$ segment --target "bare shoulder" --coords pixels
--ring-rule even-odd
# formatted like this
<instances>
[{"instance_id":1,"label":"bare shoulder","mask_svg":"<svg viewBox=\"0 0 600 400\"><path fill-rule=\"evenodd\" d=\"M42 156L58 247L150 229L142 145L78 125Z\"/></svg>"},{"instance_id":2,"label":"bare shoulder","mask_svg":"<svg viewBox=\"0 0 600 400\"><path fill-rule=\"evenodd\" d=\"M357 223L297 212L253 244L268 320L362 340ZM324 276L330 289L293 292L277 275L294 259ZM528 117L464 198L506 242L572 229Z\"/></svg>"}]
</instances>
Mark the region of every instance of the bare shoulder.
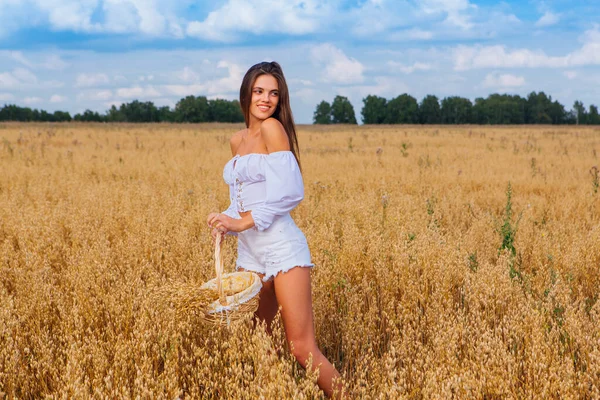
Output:
<instances>
[{"instance_id":1,"label":"bare shoulder","mask_svg":"<svg viewBox=\"0 0 600 400\"><path fill-rule=\"evenodd\" d=\"M279 151L291 150L290 148L288 136L281 122L274 118L269 118L261 123L261 135L269 153Z\"/></svg>"},{"instance_id":2,"label":"bare shoulder","mask_svg":"<svg viewBox=\"0 0 600 400\"><path fill-rule=\"evenodd\" d=\"M247 129L243 129L233 134L230 140L230 146L232 154L233 155L235 155L240 144L242 140L242 136L243 132Z\"/></svg>"}]
</instances>

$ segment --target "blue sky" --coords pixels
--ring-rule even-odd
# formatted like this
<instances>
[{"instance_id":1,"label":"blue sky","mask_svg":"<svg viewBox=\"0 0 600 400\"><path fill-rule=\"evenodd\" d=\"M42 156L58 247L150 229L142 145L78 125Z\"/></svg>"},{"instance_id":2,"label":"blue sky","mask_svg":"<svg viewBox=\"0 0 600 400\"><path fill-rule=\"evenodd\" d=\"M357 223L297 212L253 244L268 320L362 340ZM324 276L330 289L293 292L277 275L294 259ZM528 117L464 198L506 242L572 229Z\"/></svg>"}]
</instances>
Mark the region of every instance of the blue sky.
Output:
<instances>
[{"instance_id":1,"label":"blue sky","mask_svg":"<svg viewBox=\"0 0 600 400\"><path fill-rule=\"evenodd\" d=\"M59 109L75 113L90 109L103 112L112 105L137 99L172 106L185 95L205 95L210 98L237 98L242 76L255 62L276 60L282 64L290 87L293 110L298 123L311 123L316 104L323 100L332 101L337 94L349 97L359 120L363 98L369 94L392 98L406 92L420 100L429 93L441 97L459 95L473 99L496 92L526 95L530 92L543 90L570 109L575 100L600 106L600 0L509 1L441 0L363 0L359 1L273 0L162 1L158 0L0 0L0 104L11 103L53 111Z\"/></svg>"}]
</instances>

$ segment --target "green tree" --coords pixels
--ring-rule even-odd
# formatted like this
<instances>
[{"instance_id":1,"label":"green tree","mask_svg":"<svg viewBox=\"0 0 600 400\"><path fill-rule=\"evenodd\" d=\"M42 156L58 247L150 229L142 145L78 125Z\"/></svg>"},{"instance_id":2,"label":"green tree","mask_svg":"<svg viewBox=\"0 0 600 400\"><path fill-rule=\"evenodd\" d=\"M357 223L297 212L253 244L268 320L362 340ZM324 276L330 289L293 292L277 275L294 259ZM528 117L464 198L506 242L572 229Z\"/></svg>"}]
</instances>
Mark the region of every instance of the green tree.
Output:
<instances>
[{"instance_id":1,"label":"green tree","mask_svg":"<svg viewBox=\"0 0 600 400\"><path fill-rule=\"evenodd\" d=\"M244 119L239 102L236 100L230 101L223 99L208 100L208 121L215 122L243 122Z\"/></svg>"},{"instance_id":2,"label":"green tree","mask_svg":"<svg viewBox=\"0 0 600 400\"><path fill-rule=\"evenodd\" d=\"M331 124L331 105L327 102L323 100L317 106L313 115L313 124Z\"/></svg>"},{"instance_id":3,"label":"green tree","mask_svg":"<svg viewBox=\"0 0 600 400\"><path fill-rule=\"evenodd\" d=\"M68 122L72 120L71 116L69 112L59 111L58 110L53 113L53 117L54 121L59 122Z\"/></svg>"},{"instance_id":4,"label":"green tree","mask_svg":"<svg viewBox=\"0 0 600 400\"><path fill-rule=\"evenodd\" d=\"M30 108L26 107L20 107L11 103L10 105L5 105L1 111L0 109L0 120L7 121L19 121L23 122L32 121L34 116L33 112Z\"/></svg>"},{"instance_id":5,"label":"green tree","mask_svg":"<svg viewBox=\"0 0 600 400\"><path fill-rule=\"evenodd\" d=\"M110 109L106 111L106 120L109 122L125 122L126 120L125 114L118 109L115 105L112 105Z\"/></svg>"},{"instance_id":6,"label":"green tree","mask_svg":"<svg viewBox=\"0 0 600 400\"><path fill-rule=\"evenodd\" d=\"M490 117L491 111L489 108L489 102L485 99L480 97L475 99L472 109L471 119L473 123L478 124L491 124Z\"/></svg>"},{"instance_id":7,"label":"green tree","mask_svg":"<svg viewBox=\"0 0 600 400\"><path fill-rule=\"evenodd\" d=\"M419 122L422 124L437 124L441 123L441 111L439 101L437 97L433 95L428 95L424 97L419 107Z\"/></svg>"},{"instance_id":8,"label":"green tree","mask_svg":"<svg viewBox=\"0 0 600 400\"><path fill-rule=\"evenodd\" d=\"M199 96L197 97L190 95L177 102L174 112L174 120L178 122L188 122L192 123L205 122L209 121L209 106L207 98L204 96Z\"/></svg>"},{"instance_id":9,"label":"green tree","mask_svg":"<svg viewBox=\"0 0 600 400\"><path fill-rule=\"evenodd\" d=\"M472 104L470 100L468 99L457 96L451 96L443 99L441 103L441 111L442 123L447 124L464 124L471 123Z\"/></svg>"},{"instance_id":10,"label":"green tree","mask_svg":"<svg viewBox=\"0 0 600 400\"><path fill-rule=\"evenodd\" d=\"M3 121L16 121L17 107L17 106L12 104L8 105L5 104L1 110L0 108L0 120Z\"/></svg>"},{"instance_id":11,"label":"green tree","mask_svg":"<svg viewBox=\"0 0 600 400\"><path fill-rule=\"evenodd\" d=\"M589 108L588 121L589 125L600 125L600 116L598 112L598 107L592 104Z\"/></svg>"},{"instance_id":12,"label":"green tree","mask_svg":"<svg viewBox=\"0 0 600 400\"><path fill-rule=\"evenodd\" d=\"M171 110L169 106L163 106L159 108L158 109L158 121L161 122L174 122L175 115L173 111Z\"/></svg>"},{"instance_id":13,"label":"green tree","mask_svg":"<svg viewBox=\"0 0 600 400\"><path fill-rule=\"evenodd\" d=\"M347 97L338 95L334 99L331 108L332 123L337 124L357 124L354 109Z\"/></svg>"},{"instance_id":14,"label":"green tree","mask_svg":"<svg viewBox=\"0 0 600 400\"><path fill-rule=\"evenodd\" d=\"M18 107L19 113L18 112L19 117L18 121L22 121L26 122L30 121L34 121L35 117L35 113L34 112L31 108L27 107Z\"/></svg>"},{"instance_id":15,"label":"green tree","mask_svg":"<svg viewBox=\"0 0 600 400\"><path fill-rule=\"evenodd\" d=\"M389 101L386 108L386 118L385 122L391 124L413 124L419 122L419 112L417 100L413 97L407 94L403 94Z\"/></svg>"},{"instance_id":16,"label":"green tree","mask_svg":"<svg viewBox=\"0 0 600 400\"><path fill-rule=\"evenodd\" d=\"M579 101L575 101L573 108L576 118L576 124L587 124L587 112L583 103Z\"/></svg>"},{"instance_id":17,"label":"green tree","mask_svg":"<svg viewBox=\"0 0 600 400\"><path fill-rule=\"evenodd\" d=\"M97 112L87 109L86 109L83 114L76 114L73 119L76 121L85 122L104 122L104 116L102 116Z\"/></svg>"},{"instance_id":18,"label":"green tree","mask_svg":"<svg viewBox=\"0 0 600 400\"><path fill-rule=\"evenodd\" d=\"M552 122L552 124L564 124L569 122L566 121L567 113L563 105L558 102L559 101L554 101L550 106L549 110L549 114Z\"/></svg>"},{"instance_id":19,"label":"green tree","mask_svg":"<svg viewBox=\"0 0 600 400\"><path fill-rule=\"evenodd\" d=\"M372 95L368 95L367 97L363 99L363 107L361 111L362 119L364 124L380 124L384 123L386 115L386 107L387 103L386 99L381 97Z\"/></svg>"},{"instance_id":20,"label":"green tree","mask_svg":"<svg viewBox=\"0 0 600 400\"><path fill-rule=\"evenodd\" d=\"M138 123L147 122L158 122L158 111L155 105L151 102L142 102L135 100L129 103L122 103L119 109L119 113L123 115L126 122Z\"/></svg>"},{"instance_id":21,"label":"green tree","mask_svg":"<svg viewBox=\"0 0 600 400\"><path fill-rule=\"evenodd\" d=\"M565 116L564 107L557 102L552 102L551 96L547 96L544 92L531 92L528 96L526 101L525 118L525 123L532 124L556 124L563 123Z\"/></svg>"},{"instance_id":22,"label":"green tree","mask_svg":"<svg viewBox=\"0 0 600 400\"><path fill-rule=\"evenodd\" d=\"M523 124L525 119L526 100L517 95L495 94L491 94L486 99L480 98L476 99L472 109L471 122L481 124Z\"/></svg>"}]
</instances>

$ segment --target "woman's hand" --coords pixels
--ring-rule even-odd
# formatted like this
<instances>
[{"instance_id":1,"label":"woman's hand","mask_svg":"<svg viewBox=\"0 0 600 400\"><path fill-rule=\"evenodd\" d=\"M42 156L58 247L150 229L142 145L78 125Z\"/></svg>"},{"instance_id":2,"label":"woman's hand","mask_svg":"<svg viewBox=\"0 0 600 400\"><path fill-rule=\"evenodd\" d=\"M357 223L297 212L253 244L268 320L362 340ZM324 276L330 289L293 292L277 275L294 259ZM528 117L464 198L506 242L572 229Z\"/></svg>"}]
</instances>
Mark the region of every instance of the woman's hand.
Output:
<instances>
[{"instance_id":1,"label":"woman's hand","mask_svg":"<svg viewBox=\"0 0 600 400\"><path fill-rule=\"evenodd\" d=\"M208 215L207 221L208 225L215 230L223 233L232 232L240 232L250 228L255 225L251 215L246 215L240 219L235 219L221 213L212 213ZM213 232L213 237L216 237L216 232Z\"/></svg>"},{"instance_id":2,"label":"woman's hand","mask_svg":"<svg viewBox=\"0 0 600 400\"><path fill-rule=\"evenodd\" d=\"M207 222L209 227L213 228L213 237L215 237L217 231L225 234L230 231L234 232L238 232L242 230L239 222L240 220L235 219L221 213L212 213L208 215Z\"/></svg>"}]
</instances>

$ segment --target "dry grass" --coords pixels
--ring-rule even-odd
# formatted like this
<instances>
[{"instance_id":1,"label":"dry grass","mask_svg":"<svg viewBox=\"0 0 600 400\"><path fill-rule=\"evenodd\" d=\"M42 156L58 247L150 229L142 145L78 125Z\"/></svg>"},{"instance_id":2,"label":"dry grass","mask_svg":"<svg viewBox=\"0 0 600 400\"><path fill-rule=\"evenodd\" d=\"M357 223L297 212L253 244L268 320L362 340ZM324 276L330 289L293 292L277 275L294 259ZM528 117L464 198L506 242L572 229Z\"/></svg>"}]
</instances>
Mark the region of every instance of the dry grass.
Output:
<instances>
[{"instance_id":1,"label":"dry grass","mask_svg":"<svg viewBox=\"0 0 600 400\"><path fill-rule=\"evenodd\" d=\"M319 345L346 378L346 390L353 398L600 398L600 194L592 177L600 146L600 129L570 127L299 127L306 197L293 216L308 238L314 261L313 297ZM31 125L0 124L0 390L7 398L178 398L311 398L321 396L313 375L305 374L285 349L284 335L279 324L272 338L247 324L209 330L194 311L177 317L169 293L181 286L198 285L213 277L212 240L204 222L207 213L227 207L228 193L220 174L229 155L228 137L238 126L216 125ZM500 249L505 222L514 234L514 252ZM234 241L226 243L226 265L233 265ZM508 182L512 187L512 217L506 216Z\"/></svg>"}]
</instances>

